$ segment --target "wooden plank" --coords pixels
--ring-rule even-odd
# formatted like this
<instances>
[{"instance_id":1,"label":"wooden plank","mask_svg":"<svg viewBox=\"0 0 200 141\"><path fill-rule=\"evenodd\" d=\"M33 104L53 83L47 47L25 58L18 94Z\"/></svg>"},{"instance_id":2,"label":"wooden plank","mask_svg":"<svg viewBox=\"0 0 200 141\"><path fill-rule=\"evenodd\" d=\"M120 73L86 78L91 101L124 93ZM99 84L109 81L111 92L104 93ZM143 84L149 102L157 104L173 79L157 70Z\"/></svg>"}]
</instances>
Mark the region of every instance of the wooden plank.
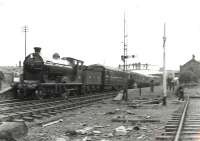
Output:
<instances>
[{"instance_id":1,"label":"wooden plank","mask_svg":"<svg viewBox=\"0 0 200 141\"><path fill-rule=\"evenodd\" d=\"M51 114L45 113L40 113L40 115L49 117L50 115Z\"/></svg>"},{"instance_id":2,"label":"wooden plank","mask_svg":"<svg viewBox=\"0 0 200 141\"><path fill-rule=\"evenodd\" d=\"M41 119L43 117L40 115L35 115L35 114L31 116L34 118Z\"/></svg>"},{"instance_id":3,"label":"wooden plank","mask_svg":"<svg viewBox=\"0 0 200 141\"><path fill-rule=\"evenodd\" d=\"M122 100L123 96L123 93L118 93L118 95L112 100L114 101L118 101Z\"/></svg>"},{"instance_id":4,"label":"wooden plank","mask_svg":"<svg viewBox=\"0 0 200 141\"><path fill-rule=\"evenodd\" d=\"M135 122L133 123L138 122L152 122L150 123L155 122L160 122L160 120L156 119L123 119L113 118L112 121L115 122Z\"/></svg>"},{"instance_id":5,"label":"wooden plank","mask_svg":"<svg viewBox=\"0 0 200 141\"><path fill-rule=\"evenodd\" d=\"M34 118L32 117L25 116L22 118L26 121L27 121L31 122L34 121Z\"/></svg>"},{"instance_id":6,"label":"wooden plank","mask_svg":"<svg viewBox=\"0 0 200 141\"><path fill-rule=\"evenodd\" d=\"M163 141L169 141L173 139L173 136L165 135L161 136L157 136L156 139L156 140Z\"/></svg>"},{"instance_id":7,"label":"wooden plank","mask_svg":"<svg viewBox=\"0 0 200 141\"><path fill-rule=\"evenodd\" d=\"M56 115L57 113L58 112L49 111L51 112L47 112L52 115Z\"/></svg>"}]
</instances>

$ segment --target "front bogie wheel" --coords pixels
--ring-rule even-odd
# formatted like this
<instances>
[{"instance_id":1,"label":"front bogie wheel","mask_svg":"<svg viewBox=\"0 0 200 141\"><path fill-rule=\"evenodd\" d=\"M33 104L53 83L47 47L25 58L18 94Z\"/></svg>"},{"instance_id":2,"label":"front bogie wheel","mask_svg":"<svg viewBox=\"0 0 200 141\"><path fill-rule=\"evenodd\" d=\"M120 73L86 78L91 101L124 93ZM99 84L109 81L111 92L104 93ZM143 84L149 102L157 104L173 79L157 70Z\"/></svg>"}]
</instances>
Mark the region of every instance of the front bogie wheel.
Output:
<instances>
[{"instance_id":1,"label":"front bogie wheel","mask_svg":"<svg viewBox=\"0 0 200 141\"><path fill-rule=\"evenodd\" d=\"M25 97L25 90L23 89L18 89L16 93L16 98L19 99L24 99Z\"/></svg>"},{"instance_id":2,"label":"front bogie wheel","mask_svg":"<svg viewBox=\"0 0 200 141\"><path fill-rule=\"evenodd\" d=\"M35 98L39 100L44 99L46 95L45 94L44 90L40 89L36 89L38 90L35 90Z\"/></svg>"}]
</instances>

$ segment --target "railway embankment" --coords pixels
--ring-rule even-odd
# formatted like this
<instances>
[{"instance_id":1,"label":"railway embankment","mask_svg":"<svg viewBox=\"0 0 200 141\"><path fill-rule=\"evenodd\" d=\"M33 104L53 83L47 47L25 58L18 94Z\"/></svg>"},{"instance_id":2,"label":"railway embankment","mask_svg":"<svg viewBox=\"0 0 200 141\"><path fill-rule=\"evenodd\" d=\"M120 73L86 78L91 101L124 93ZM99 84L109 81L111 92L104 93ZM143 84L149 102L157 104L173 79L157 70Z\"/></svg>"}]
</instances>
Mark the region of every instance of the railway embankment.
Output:
<instances>
[{"instance_id":1,"label":"railway embankment","mask_svg":"<svg viewBox=\"0 0 200 141\"><path fill-rule=\"evenodd\" d=\"M14 95L12 87L6 87L0 91L0 99L3 100L7 100L15 98L14 97Z\"/></svg>"}]
</instances>

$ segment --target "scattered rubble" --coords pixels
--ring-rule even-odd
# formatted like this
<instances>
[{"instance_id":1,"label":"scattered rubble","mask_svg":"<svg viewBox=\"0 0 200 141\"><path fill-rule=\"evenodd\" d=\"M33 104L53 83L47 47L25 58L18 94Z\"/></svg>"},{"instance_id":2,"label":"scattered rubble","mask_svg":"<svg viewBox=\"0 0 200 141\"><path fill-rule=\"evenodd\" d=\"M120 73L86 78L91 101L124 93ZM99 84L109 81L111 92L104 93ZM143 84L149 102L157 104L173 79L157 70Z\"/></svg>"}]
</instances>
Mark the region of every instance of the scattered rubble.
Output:
<instances>
[{"instance_id":1,"label":"scattered rubble","mask_svg":"<svg viewBox=\"0 0 200 141\"><path fill-rule=\"evenodd\" d=\"M140 128L139 126L135 126L133 129L137 131L141 129Z\"/></svg>"},{"instance_id":2,"label":"scattered rubble","mask_svg":"<svg viewBox=\"0 0 200 141\"><path fill-rule=\"evenodd\" d=\"M101 134L101 131L95 130L91 132L95 133L93 134Z\"/></svg>"},{"instance_id":3,"label":"scattered rubble","mask_svg":"<svg viewBox=\"0 0 200 141\"><path fill-rule=\"evenodd\" d=\"M92 141L91 137L90 137L87 136L83 138L82 141Z\"/></svg>"},{"instance_id":4,"label":"scattered rubble","mask_svg":"<svg viewBox=\"0 0 200 141\"><path fill-rule=\"evenodd\" d=\"M74 136L76 136L78 133L74 130L67 130L65 133L65 135Z\"/></svg>"},{"instance_id":5,"label":"scattered rubble","mask_svg":"<svg viewBox=\"0 0 200 141\"><path fill-rule=\"evenodd\" d=\"M136 138L138 139L142 139L146 136L144 134L142 135Z\"/></svg>"},{"instance_id":6,"label":"scattered rubble","mask_svg":"<svg viewBox=\"0 0 200 141\"><path fill-rule=\"evenodd\" d=\"M143 141L147 140L149 141L153 141L156 139L154 137L163 131L165 123L172 112L180 106L178 104L168 104L168 106L164 107L159 104L153 103L160 100L155 96L149 96L149 93L146 93L147 97L141 97L135 98L134 94L129 96L129 101L127 102L120 101L120 103L114 102L111 100L105 100L102 102L98 102L94 105L71 111L61 114L62 119L63 119L62 123L58 122L57 124L51 124L51 126L47 126L44 128L38 126L37 128L32 128L30 133L28 137L23 141L33 141L37 140L54 141L56 139L59 141L115 141L131 140L138 141ZM168 103L174 100L172 99L168 99ZM45 135L41 135L38 133L45 133ZM56 136L52 139L51 136ZM158 94L160 95L160 91ZM135 106L135 108L132 107Z\"/></svg>"},{"instance_id":7,"label":"scattered rubble","mask_svg":"<svg viewBox=\"0 0 200 141\"><path fill-rule=\"evenodd\" d=\"M83 134L87 134L94 128L92 127L87 127L83 129L76 130L76 132L83 135Z\"/></svg>"},{"instance_id":8,"label":"scattered rubble","mask_svg":"<svg viewBox=\"0 0 200 141\"><path fill-rule=\"evenodd\" d=\"M135 100L131 102L128 103L128 107L137 108L158 108L156 107L160 104L161 100L162 99L155 98L153 99L149 99Z\"/></svg>"},{"instance_id":9,"label":"scattered rubble","mask_svg":"<svg viewBox=\"0 0 200 141\"><path fill-rule=\"evenodd\" d=\"M133 111L127 110L126 109L126 113L132 115L136 115Z\"/></svg>"},{"instance_id":10,"label":"scattered rubble","mask_svg":"<svg viewBox=\"0 0 200 141\"><path fill-rule=\"evenodd\" d=\"M116 128L115 131L115 135L118 136L122 136L127 135L128 131L127 130L124 126L120 126Z\"/></svg>"},{"instance_id":11,"label":"scattered rubble","mask_svg":"<svg viewBox=\"0 0 200 141\"><path fill-rule=\"evenodd\" d=\"M114 136L113 133L109 133L105 136L109 137L113 137Z\"/></svg>"},{"instance_id":12,"label":"scattered rubble","mask_svg":"<svg viewBox=\"0 0 200 141\"><path fill-rule=\"evenodd\" d=\"M19 139L27 135L28 133L28 128L26 124L22 121L18 121L14 122L4 122L0 123L0 139L9 140L14 140Z\"/></svg>"},{"instance_id":13,"label":"scattered rubble","mask_svg":"<svg viewBox=\"0 0 200 141\"><path fill-rule=\"evenodd\" d=\"M150 123L156 122L160 122L160 120L158 119L125 119L115 118L111 120L114 122L129 122L133 123L144 122L142 123L147 122L152 122Z\"/></svg>"},{"instance_id":14,"label":"scattered rubble","mask_svg":"<svg viewBox=\"0 0 200 141\"><path fill-rule=\"evenodd\" d=\"M56 141L70 141L70 138L66 136L64 137L59 137L54 140Z\"/></svg>"}]
</instances>

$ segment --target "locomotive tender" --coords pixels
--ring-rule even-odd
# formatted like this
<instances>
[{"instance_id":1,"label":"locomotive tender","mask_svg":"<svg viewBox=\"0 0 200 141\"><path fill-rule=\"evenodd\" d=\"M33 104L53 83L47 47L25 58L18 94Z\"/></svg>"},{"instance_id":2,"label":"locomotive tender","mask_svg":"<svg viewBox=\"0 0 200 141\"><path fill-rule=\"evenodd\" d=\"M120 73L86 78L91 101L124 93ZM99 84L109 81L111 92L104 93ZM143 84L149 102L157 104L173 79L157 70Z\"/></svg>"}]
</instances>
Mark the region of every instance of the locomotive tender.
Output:
<instances>
[{"instance_id":1,"label":"locomotive tender","mask_svg":"<svg viewBox=\"0 0 200 141\"><path fill-rule=\"evenodd\" d=\"M41 48L35 46L35 52L28 55L25 59L23 65L23 73L21 77L19 82L16 82L12 85L15 91L16 98L24 99L25 98L31 98L40 99L54 97L67 97L70 95L77 95L94 92L101 92L111 90L118 90L122 89L127 82L128 74L122 71L117 70L97 64L88 66L83 65L83 61L68 57L60 58L59 54L54 53L52 61L44 59L40 54Z\"/></svg>"}]
</instances>

